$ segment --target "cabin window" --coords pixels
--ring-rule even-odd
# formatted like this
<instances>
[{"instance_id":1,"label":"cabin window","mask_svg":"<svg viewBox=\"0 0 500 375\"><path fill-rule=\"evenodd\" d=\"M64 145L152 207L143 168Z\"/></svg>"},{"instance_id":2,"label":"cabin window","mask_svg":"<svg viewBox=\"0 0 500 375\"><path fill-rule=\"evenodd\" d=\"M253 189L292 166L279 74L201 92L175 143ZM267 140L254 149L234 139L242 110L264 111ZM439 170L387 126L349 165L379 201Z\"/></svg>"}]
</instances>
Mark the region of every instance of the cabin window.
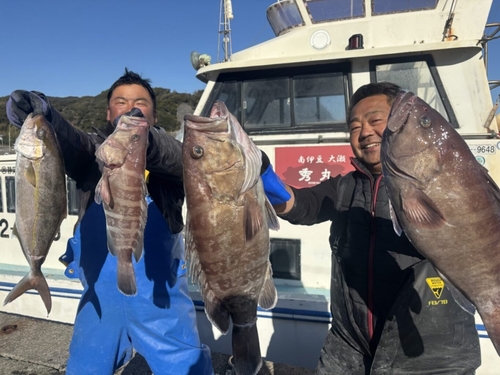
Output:
<instances>
[{"instance_id":1,"label":"cabin window","mask_svg":"<svg viewBox=\"0 0 500 375\"><path fill-rule=\"evenodd\" d=\"M438 0L407 0L403 1L399 0L372 0L372 13L375 15L390 13L396 13L430 9L436 8Z\"/></svg>"},{"instance_id":2,"label":"cabin window","mask_svg":"<svg viewBox=\"0 0 500 375\"><path fill-rule=\"evenodd\" d=\"M294 0L282 0L271 5L267 10L267 18L276 36L280 35L283 31L289 30L296 27L304 25L304 22L297 6Z\"/></svg>"},{"instance_id":3,"label":"cabin window","mask_svg":"<svg viewBox=\"0 0 500 375\"><path fill-rule=\"evenodd\" d=\"M224 101L228 109L238 120L248 134L306 133L313 131L329 132L340 131L347 131L346 120L346 107L348 92L348 82L347 78L349 66L345 64L340 65L321 65L247 72L221 74L212 91L201 114L208 117L213 104L216 100Z\"/></svg>"},{"instance_id":4,"label":"cabin window","mask_svg":"<svg viewBox=\"0 0 500 375\"><path fill-rule=\"evenodd\" d=\"M270 238L270 260L273 272L273 277L276 278L296 280L301 280L300 250L300 240L296 239L292 239Z\"/></svg>"},{"instance_id":5,"label":"cabin window","mask_svg":"<svg viewBox=\"0 0 500 375\"><path fill-rule=\"evenodd\" d=\"M6 198L7 212L11 213L15 213L15 177L5 177L6 193Z\"/></svg>"},{"instance_id":6,"label":"cabin window","mask_svg":"<svg viewBox=\"0 0 500 375\"><path fill-rule=\"evenodd\" d=\"M67 187L68 209L68 214L71 215L78 215L79 207L79 196L75 181L68 177L67 180Z\"/></svg>"},{"instance_id":7,"label":"cabin window","mask_svg":"<svg viewBox=\"0 0 500 375\"><path fill-rule=\"evenodd\" d=\"M299 125L306 124L335 123L340 123L345 121L346 114L345 109L345 98L343 90L338 91L338 88L343 88L343 77L341 73L334 73L323 76L308 76L298 77L294 79L294 95L295 109L294 113L295 117L295 123Z\"/></svg>"},{"instance_id":8,"label":"cabin window","mask_svg":"<svg viewBox=\"0 0 500 375\"><path fill-rule=\"evenodd\" d=\"M279 78L277 79L257 80L245 81L242 88L243 94L243 127L249 129L264 126L271 126L275 127L291 125L290 92L289 83L289 78Z\"/></svg>"},{"instance_id":9,"label":"cabin window","mask_svg":"<svg viewBox=\"0 0 500 375\"><path fill-rule=\"evenodd\" d=\"M364 0L303 0L307 8L313 23L323 22L344 19L362 17L366 14L363 6Z\"/></svg>"},{"instance_id":10,"label":"cabin window","mask_svg":"<svg viewBox=\"0 0 500 375\"><path fill-rule=\"evenodd\" d=\"M244 81L242 88L243 113L242 124L247 131L270 129L278 130L279 128L288 130L292 128L305 127L312 128L337 124L344 124L346 115L344 77L343 73L333 73L300 75L292 77L274 78Z\"/></svg>"},{"instance_id":11,"label":"cabin window","mask_svg":"<svg viewBox=\"0 0 500 375\"><path fill-rule=\"evenodd\" d=\"M451 122L442 99L437 86L443 86L436 83L437 72L433 75L427 61L422 61L413 61L375 64L376 81L379 82L385 81L395 83L405 90L410 91L417 95L440 113L447 121Z\"/></svg>"},{"instance_id":12,"label":"cabin window","mask_svg":"<svg viewBox=\"0 0 500 375\"><path fill-rule=\"evenodd\" d=\"M209 117L211 107L216 100L224 102L226 106L231 113L238 118L240 118L241 107L240 106L239 87L239 83L236 81L223 82L225 83L223 85L219 85L220 90L213 90L208 100L210 102L210 106L207 110L209 111L203 115ZM213 94L215 91L217 94L214 98Z\"/></svg>"}]
</instances>

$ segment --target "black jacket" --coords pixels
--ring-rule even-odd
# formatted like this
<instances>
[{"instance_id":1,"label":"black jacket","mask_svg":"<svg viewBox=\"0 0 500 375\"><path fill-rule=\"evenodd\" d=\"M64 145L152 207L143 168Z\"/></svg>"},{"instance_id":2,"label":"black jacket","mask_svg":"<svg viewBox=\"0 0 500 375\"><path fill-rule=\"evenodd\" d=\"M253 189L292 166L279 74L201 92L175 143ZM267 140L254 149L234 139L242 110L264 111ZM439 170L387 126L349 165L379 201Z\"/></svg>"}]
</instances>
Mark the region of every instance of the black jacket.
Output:
<instances>
[{"instance_id":1,"label":"black jacket","mask_svg":"<svg viewBox=\"0 0 500 375\"><path fill-rule=\"evenodd\" d=\"M479 340L474 321L474 316L464 311L454 300L447 288L436 290L430 288L428 280L441 280L431 264L422 257L403 234L399 237L394 230L390 216L389 200L382 176L374 176L361 164L352 158L355 171L343 176L337 176L308 189L294 189L295 203L291 211L281 217L293 223L310 225L330 220L330 244L332 251L332 270L330 291L332 319L332 326L321 354L319 373L340 373L350 368L359 368L361 374L392 374L398 373L427 374L431 373L456 374L472 374L481 363Z\"/></svg>"},{"instance_id":2,"label":"black jacket","mask_svg":"<svg viewBox=\"0 0 500 375\"><path fill-rule=\"evenodd\" d=\"M149 172L149 180L147 184L148 191L152 199L161 211L173 234L181 232L183 228L182 207L184 198L181 142L168 135L161 127L150 127L146 163L146 167ZM77 189L81 192L81 199L79 216L81 220L85 211L94 199L95 188L101 176L98 162L95 156L95 152L104 139L114 131L114 127L108 122L107 126L94 133L86 133L74 127L65 120L56 110L51 108L51 123L55 130L62 152L65 165L66 174L76 182Z\"/></svg>"},{"instance_id":3,"label":"black jacket","mask_svg":"<svg viewBox=\"0 0 500 375\"><path fill-rule=\"evenodd\" d=\"M416 278L415 265L422 263L424 259L411 244L404 234L400 237L395 233L390 216L389 201L382 176L373 176L362 164L352 159L355 171L343 176L337 176L310 188L302 189L294 189L295 203L291 211L280 217L294 224L311 225L329 220L332 222L330 230L330 244L332 251L331 301L332 329L353 348L369 357L374 355L387 320L393 319L394 302L403 300L400 295L404 285L412 284ZM425 315L427 310L434 318L446 320L450 309L454 309L463 318L466 314L452 301L445 308L417 311ZM473 316L464 318L474 335L475 330ZM425 287L421 290L432 295L431 290L426 291L425 278L419 277ZM410 316L409 311L414 306L403 306ZM477 334L471 338L477 342Z\"/></svg>"}]
</instances>

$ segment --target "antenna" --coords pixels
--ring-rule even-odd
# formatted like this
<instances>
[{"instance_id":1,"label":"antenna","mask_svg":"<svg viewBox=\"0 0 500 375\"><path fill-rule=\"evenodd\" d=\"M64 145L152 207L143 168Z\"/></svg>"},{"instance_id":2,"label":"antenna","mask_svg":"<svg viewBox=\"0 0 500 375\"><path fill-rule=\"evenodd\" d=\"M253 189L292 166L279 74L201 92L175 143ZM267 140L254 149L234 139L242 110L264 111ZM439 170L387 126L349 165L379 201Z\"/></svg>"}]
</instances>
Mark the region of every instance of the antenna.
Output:
<instances>
[{"instance_id":1,"label":"antenna","mask_svg":"<svg viewBox=\"0 0 500 375\"><path fill-rule=\"evenodd\" d=\"M232 54L232 48L230 22L234 17L232 9L232 4L231 0L221 0L220 5L219 35L218 49L217 58L220 63L219 55L220 57L220 46L223 46L224 53L224 57L223 61L229 61Z\"/></svg>"}]
</instances>

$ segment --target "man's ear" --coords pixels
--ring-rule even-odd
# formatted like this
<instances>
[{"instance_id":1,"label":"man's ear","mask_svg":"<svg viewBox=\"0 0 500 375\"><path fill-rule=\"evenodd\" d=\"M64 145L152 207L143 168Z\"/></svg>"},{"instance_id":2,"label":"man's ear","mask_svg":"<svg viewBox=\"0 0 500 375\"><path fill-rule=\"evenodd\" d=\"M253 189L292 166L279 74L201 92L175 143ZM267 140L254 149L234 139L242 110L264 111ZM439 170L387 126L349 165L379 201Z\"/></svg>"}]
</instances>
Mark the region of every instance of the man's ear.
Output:
<instances>
[{"instance_id":1,"label":"man's ear","mask_svg":"<svg viewBox=\"0 0 500 375\"><path fill-rule=\"evenodd\" d=\"M107 111L107 116L106 118L108 122L111 122L110 115L110 110L108 106Z\"/></svg>"}]
</instances>

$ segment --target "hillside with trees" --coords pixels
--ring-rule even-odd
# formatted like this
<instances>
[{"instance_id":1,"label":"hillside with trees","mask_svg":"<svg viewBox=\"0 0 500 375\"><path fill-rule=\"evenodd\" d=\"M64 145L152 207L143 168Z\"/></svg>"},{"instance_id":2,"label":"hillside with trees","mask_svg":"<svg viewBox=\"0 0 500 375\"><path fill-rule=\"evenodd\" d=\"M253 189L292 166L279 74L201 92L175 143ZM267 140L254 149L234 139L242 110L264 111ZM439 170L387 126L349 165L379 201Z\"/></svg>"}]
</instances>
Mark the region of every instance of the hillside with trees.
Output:
<instances>
[{"instance_id":1,"label":"hillside with trees","mask_svg":"<svg viewBox=\"0 0 500 375\"><path fill-rule=\"evenodd\" d=\"M96 96L72 97L48 97L51 104L56 109L73 125L85 131L91 131L93 125L98 128L106 124L106 114L107 102L106 98L107 90ZM158 125L162 127L169 133L174 134L180 129L181 122L184 114L193 112L202 94L201 90L192 94L184 93L180 93L164 88L153 88L157 97L157 107ZM10 142L12 146L19 132L16 128L10 125L6 115L6 104L8 97L0 97L0 134L3 139L3 145L8 145L8 136L10 127Z\"/></svg>"}]
</instances>

